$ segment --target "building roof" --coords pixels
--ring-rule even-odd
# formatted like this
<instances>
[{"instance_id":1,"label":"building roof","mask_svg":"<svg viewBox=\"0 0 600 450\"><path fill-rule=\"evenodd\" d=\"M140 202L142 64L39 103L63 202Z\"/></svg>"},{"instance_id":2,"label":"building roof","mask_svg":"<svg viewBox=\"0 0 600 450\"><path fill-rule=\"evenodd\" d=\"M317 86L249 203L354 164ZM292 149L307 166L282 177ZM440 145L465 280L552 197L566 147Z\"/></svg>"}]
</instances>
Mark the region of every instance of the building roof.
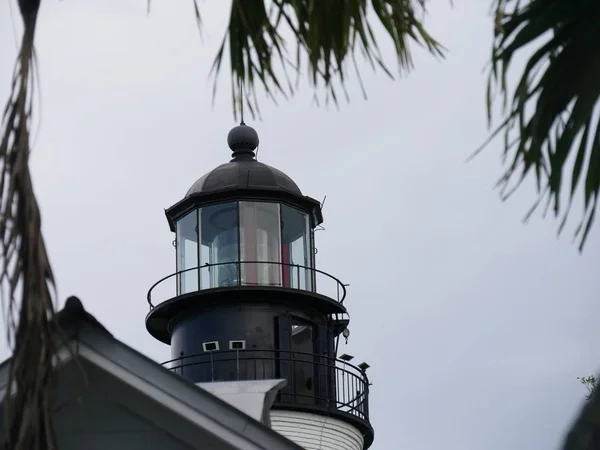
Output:
<instances>
[{"instance_id":1,"label":"building roof","mask_svg":"<svg viewBox=\"0 0 600 450\"><path fill-rule=\"evenodd\" d=\"M168 434L176 437L184 446L175 448L197 448L198 442L188 442L194 435L196 440L201 437L211 449L260 449L301 450L299 446L212 394L175 374L113 337L104 326L85 310L78 298L71 297L67 300L65 308L58 313L58 322L69 340L71 349L65 347L60 351L55 370L59 373L59 379L66 379L83 368L90 382L87 391L106 391L108 396L115 392L121 392L116 401L123 403L125 398L135 399L123 407L143 418L144 423L151 421L164 430L165 424L156 423L159 416L169 421ZM0 377L1 399L5 395L9 359L0 365ZM61 428L57 428L60 442ZM72 381L67 390L72 390Z\"/></svg>"}]
</instances>

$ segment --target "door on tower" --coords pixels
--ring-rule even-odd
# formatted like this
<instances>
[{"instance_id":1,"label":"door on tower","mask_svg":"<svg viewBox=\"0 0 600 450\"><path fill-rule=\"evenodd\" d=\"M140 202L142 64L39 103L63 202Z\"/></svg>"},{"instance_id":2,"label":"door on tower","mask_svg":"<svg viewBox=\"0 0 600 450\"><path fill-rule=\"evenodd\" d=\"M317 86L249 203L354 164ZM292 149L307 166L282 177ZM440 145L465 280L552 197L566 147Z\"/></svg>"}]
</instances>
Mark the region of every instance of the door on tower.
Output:
<instances>
[{"instance_id":1,"label":"door on tower","mask_svg":"<svg viewBox=\"0 0 600 450\"><path fill-rule=\"evenodd\" d=\"M314 325L298 318L292 317L291 326L291 364L292 378L291 383L294 395L296 398L296 403L316 405L317 380L316 365L314 350L315 346L316 331Z\"/></svg>"}]
</instances>

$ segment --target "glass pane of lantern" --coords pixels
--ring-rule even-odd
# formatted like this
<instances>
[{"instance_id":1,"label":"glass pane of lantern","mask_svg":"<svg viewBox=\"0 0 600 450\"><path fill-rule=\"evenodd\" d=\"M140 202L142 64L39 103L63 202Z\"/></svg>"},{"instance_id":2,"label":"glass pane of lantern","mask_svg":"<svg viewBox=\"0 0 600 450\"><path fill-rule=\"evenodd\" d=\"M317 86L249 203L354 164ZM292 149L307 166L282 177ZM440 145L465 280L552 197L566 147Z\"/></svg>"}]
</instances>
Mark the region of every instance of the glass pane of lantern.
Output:
<instances>
[{"instance_id":1,"label":"glass pane of lantern","mask_svg":"<svg viewBox=\"0 0 600 450\"><path fill-rule=\"evenodd\" d=\"M198 290L198 270L190 270L198 267L198 248L197 225L197 211L193 210L177 222L176 238L177 266L177 272L186 271L178 275L178 295L196 291Z\"/></svg>"},{"instance_id":2,"label":"glass pane of lantern","mask_svg":"<svg viewBox=\"0 0 600 450\"><path fill-rule=\"evenodd\" d=\"M306 214L292 207L285 205L281 205L282 225L282 262L284 263L283 278L283 282L284 286L299 289L311 290L312 282L312 278L310 250L310 239L309 216Z\"/></svg>"},{"instance_id":3,"label":"glass pane of lantern","mask_svg":"<svg viewBox=\"0 0 600 450\"><path fill-rule=\"evenodd\" d=\"M200 214L201 229L200 234L201 241L200 254L200 277L201 289L235 286L239 284L238 262L239 258L238 231L238 209L237 202L231 202L207 206L201 209Z\"/></svg>"},{"instance_id":4,"label":"glass pane of lantern","mask_svg":"<svg viewBox=\"0 0 600 450\"><path fill-rule=\"evenodd\" d=\"M281 235L279 208L279 203L253 202L240 202L240 235L241 267L242 273L241 282L245 285L256 285L281 286Z\"/></svg>"}]
</instances>

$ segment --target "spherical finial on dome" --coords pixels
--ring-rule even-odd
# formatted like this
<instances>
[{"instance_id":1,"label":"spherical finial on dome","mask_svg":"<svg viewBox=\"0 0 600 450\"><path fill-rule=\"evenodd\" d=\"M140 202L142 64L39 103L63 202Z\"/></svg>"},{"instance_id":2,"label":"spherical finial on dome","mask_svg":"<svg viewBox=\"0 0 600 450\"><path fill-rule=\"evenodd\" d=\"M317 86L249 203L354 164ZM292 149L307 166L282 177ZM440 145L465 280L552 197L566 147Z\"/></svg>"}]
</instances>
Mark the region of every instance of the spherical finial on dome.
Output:
<instances>
[{"instance_id":1,"label":"spherical finial on dome","mask_svg":"<svg viewBox=\"0 0 600 450\"><path fill-rule=\"evenodd\" d=\"M254 150L258 147L259 139L257 132L253 128L242 123L242 124L233 128L229 133L227 139L228 144L233 153L233 156L239 156L243 154L254 156Z\"/></svg>"}]
</instances>

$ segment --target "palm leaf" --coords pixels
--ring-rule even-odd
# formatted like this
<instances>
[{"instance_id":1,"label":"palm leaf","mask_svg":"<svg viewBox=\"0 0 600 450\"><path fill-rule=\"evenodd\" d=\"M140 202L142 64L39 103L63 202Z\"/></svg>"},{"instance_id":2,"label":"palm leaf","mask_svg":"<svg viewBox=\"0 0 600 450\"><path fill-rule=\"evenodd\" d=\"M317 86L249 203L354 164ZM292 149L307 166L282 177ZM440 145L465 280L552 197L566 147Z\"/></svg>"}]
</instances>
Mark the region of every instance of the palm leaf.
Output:
<instances>
[{"instance_id":1,"label":"palm leaf","mask_svg":"<svg viewBox=\"0 0 600 450\"><path fill-rule=\"evenodd\" d=\"M488 93L488 116L491 121L492 109L491 94L494 88L498 89L505 105L503 120L476 154L500 133L504 136L504 159L507 166L498 184L502 189L503 198L508 198L529 175L533 175L537 183L538 197L526 220L544 200L557 217L562 216L559 228L559 234L565 225L575 194L581 190L584 209L582 220L575 230L575 238L579 238L579 250L583 249L594 219L600 187L600 122L599 115L600 83L600 55L594 48L600 40L600 3L596 0L495 0L496 16L496 34L493 47ZM506 80L513 58L538 39L541 43L530 56L513 93L509 89ZM572 155L576 159L570 175L571 182L566 206L562 204L565 166Z\"/></svg>"},{"instance_id":2,"label":"palm leaf","mask_svg":"<svg viewBox=\"0 0 600 450\"><path fill-rule=\"evenodd\" d=\"M289 71L299 74L306 68L311 86L317 91L324 87L327 99L338 105L340 88L348 100L348 94L345 89L348 73L348 64L352 65L362 85L355 55L358 50L375 70L381 69L389 76L393 75L380 53L373 28L375 21L379 22L393 43L400 72L408 70L412 64L409 41L423 45L436 56L442 56L442 49L439 43L427 33L420 18L425 12L426 0L273 0L267 10L264 0L233 0L227 32L213 62L214 90L215 94L217 80L228 45L232 77L232 96L234 116L238 113L239 106L246 104L252 115L259 114L259 109L255 90L259 85L273 101L276 94L286 97L294 94L298 84L291 82ZM295 39L295 57L291 56L282 35L285 28Z\"/></svg>"},{"instance_id":3,"label":"palm leaf","mask_svg":"<svg viewBox=\"0 0 600 450\"><path fill-rule=\"evenodd\" d=\"M32 110L32 99L34 50L33 43L40 0L20 0L19 5L24 24L24 32L12 82L12 90L2 118L2 134L0 138L0 242L1 248L0 279L3 289L4 310L8 325L7 330L13 352L7 386L16 389L13 396L5 399L6 416L7 420L4 436L4 449L9 450L43 450L56 448L56 442L51 422L50 381L52 370L52 358L55 353L52 320L54 310L51 293L54 285L53 277L42 234L40 213L34 193L28 164L30 152L29 135Z\"/></svg>"}]
</instances>

